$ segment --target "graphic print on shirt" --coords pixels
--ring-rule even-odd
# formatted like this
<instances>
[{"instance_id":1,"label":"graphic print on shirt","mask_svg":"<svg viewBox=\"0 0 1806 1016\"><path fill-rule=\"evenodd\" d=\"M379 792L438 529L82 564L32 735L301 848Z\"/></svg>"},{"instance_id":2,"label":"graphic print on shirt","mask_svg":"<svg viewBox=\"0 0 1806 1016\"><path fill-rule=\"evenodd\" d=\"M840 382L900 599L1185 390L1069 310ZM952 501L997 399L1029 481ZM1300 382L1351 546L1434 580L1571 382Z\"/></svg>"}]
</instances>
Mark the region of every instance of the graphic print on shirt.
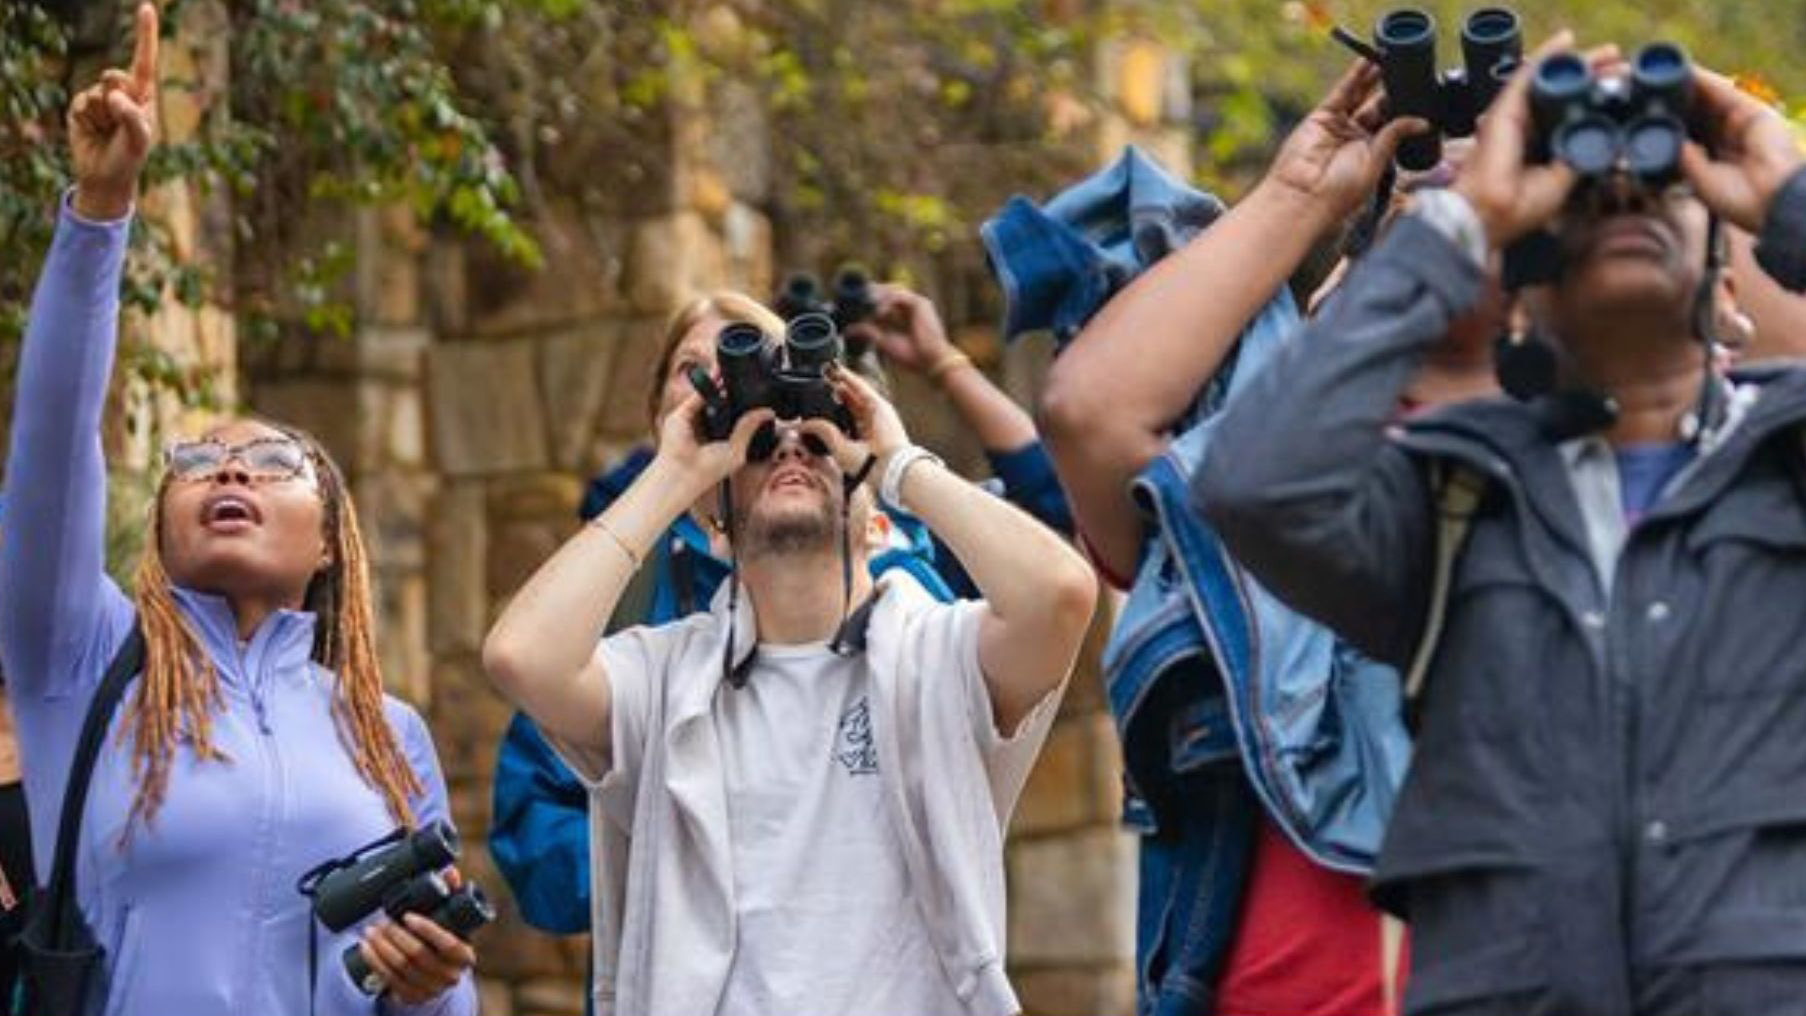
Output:
<instances>
[{"instance_id":1,"label":"graphic print on shirt","mask_svg":"<svg viewBox=\"0 0 1806 1016\"><path fill-rule=\"evenodd\" d=\"M840 717L832 755L853 775L877 774L878 764L867 697L862 696L857 702L846 710Z\"/></svg>"}]
</instances>

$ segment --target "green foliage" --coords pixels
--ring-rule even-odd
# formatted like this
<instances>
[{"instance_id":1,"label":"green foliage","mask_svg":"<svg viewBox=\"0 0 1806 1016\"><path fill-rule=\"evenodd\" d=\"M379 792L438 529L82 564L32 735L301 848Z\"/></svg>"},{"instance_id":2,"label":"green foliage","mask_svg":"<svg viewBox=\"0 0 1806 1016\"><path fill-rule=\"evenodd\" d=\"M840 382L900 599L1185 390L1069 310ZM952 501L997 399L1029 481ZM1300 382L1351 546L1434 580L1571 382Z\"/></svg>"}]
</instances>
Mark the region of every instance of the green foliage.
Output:
<instances>
[{"instance_id":1,"label":"green foliage","mask_svg":"<svg viewBox=\"0 0 1806 1016\"><path fill-rule=\"evenodd\" d=\"M177 0L164 4L164 52L215 41L183 37L184 15L197 6L224 14L230 99L207 94L208 82L165 77L164 90L190 92L205 115L193 138L158 146L146 171L147 186L178 179L205 193L223 186L233 198L237 267L231 291L222 293L205 257L178 251L166 229L143 218L135 224L122 299L127 307L149 314L172 298L194 306L211 298L239 312L250 335L269 334L275 321L291 321L315 333L348 334L353 316L340 284L352 261L344 244L307 235L303 229L319 210L359 204L405 204L426 222L439 218L486 239L512 261L536 267L542 254L510 212L520 192L485 124L469 115L433 32L489 28L512 16L554 18L577 8L579 0L546 0L514 5L482 0L236 0L210 5ZM22 333L29 292L54 228L58 197L70 183L62 120L71 96L103 67L122 60L131 3L119 0L110 21L72 26L57 22L31 4L0 4L0 243L8 256L0 265L0 346L6 362ZM148 355L128 362L145 378L204 404L212 385L174 375ZM106 60L70 59L72 41L108 53Z\"/></svg>"},{"instance_id":2,"label":"green foliage","mask_svg":"<svg viewBox=\"0 0 1806 1016\"><path fill-rule=\"evenodd\" d=\"M166 50L179 43L189 8L223 12L229 92L210 96L205 82L166 82L193 91L209 115L192 139L160 147L148 174L231 195L233 235L231 291L222 293L209 259L183 252L157 227L139 227L124 296L137 309L212 298L232 308L251 337L289 327L340 335L354 326L344 282L353 260L343 236L319 234L317 213L359 204L406 204L424 221L449 223L487 239L512 262L533 266L541 257L518 212L558 214L564 201L595 209L629 208L671 179L668 109L751 108L774 144L744 167L731 136L704 140L775 222L782 265L858 259L889 272L968 243L978 222L1014 190L1042 196L1087 169L1094 154L1080 139L1108 101L1093 91L1097 42L1114 36L1151 38L1187 57L1197 180L1233 198L1260 173L1276 144L1351 59L1326 36L1332 21L1367 35L1385 0L898 0L308 0L173 0L165 5ZM71 32L28 4L0 4L0 243L0 354L15 340L67 176L60 120L73 88L93 78L99 60L68 57ZM1603 0L1585 5L1537 0L1520 4L1534 40L1565 21L1587 41L1674 38L1711 66L1761 76L1806 117L1806 67L1790 58L1806 40L1806 23L1765 0ZM105 40L119 58L130 3L116 0L109 32L85 29L78 51ZM1443 28L1445 64L1456 61L1455 26L1469 2L1429 1Z\"/></svg>"},{"instance_id":3,"label":"green foliage","mask_svg":"<svg viewBox=\"0 0 1806 1016\"><path fill-rule=\"evenodd\" d=\"M11 346L23 332L25 305L38 258L48 246L55 222L54 198L68 175L66 151L54 139L59 136L61 112L67 103L67 93L56 72L66 56L66 38L59 25L39 9L27 4L0 5L0 249L8 254L0 263L0 342Z\"/></svg>"},{"instance_id":4,"label":"green foliage","mask_svg":"<svg viewBox=\"0 0 1806 1016\"><path fill-rule=\"evenodd\" d=\"M1185 27L1161 36L1184 46L1193 60L1195 92L1206 100L1199 106L1199 179L1232 195L1252 180L1292 123L1319 98L1353 57L1327 36L1334 22L1367 39L1381 13L1407 4L1385 0L1288 0L1192 0L1168 8L1186 7ZM1528 0L1510 4L1523 17L1530 46L1561 28L1572 28L1583 47L1613 41L1629 53L1647 41L1666 40L1681 43L1696 61L1726 73L1755 75L1798 104L1806 101L1806 66L1795 57L1806 40L1806 27L1796 8L1763 0L1596 0L1582 5L1564 0ZM1463 0L1413 0L1409 5L1429 9L1437 21L1442 64L1458 65L1460 20L1479 4Z\"/></svg>"}]
</instances>

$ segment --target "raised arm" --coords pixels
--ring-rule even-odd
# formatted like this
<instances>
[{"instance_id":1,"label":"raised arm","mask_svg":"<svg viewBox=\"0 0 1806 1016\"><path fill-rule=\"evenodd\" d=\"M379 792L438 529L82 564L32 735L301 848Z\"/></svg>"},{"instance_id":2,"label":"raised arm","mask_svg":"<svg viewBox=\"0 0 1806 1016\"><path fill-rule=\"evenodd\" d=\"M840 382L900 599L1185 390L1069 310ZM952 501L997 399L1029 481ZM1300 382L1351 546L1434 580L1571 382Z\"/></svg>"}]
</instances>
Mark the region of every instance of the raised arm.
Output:
<instances>
[{"instance_id":1,"label":"raised arm","mask_svg":"<svg viewBox=\"0 0 1806 1016\"><path fill-rule=\"evenodd\" d=\"M1181 250L1154 265L1106 304L1052 365L1040 410L1046 437L1081 533L1106 572L1125 577L1134 573L1142 544L1141 515L1130 495L1130 483L1165 445L1169 432L1221 366L1242 330L1299 266L1318 237L1344 220L1373 189L1401 137L1421 126L1419 120L1397 120L1378 130L1378 70L1363 62L1351 68L1287 140L1265 178L1243 200Z\"/></svg>"},{"instance_id":2,"label":"raised arm","mask_svg":"<svg viewBox=\"0 0 1806 1016\"><path fill-rule=\"evenodd\" d=\"M101 448L101 420L113 362L119 309L118 292L137 178L152 145L157 57L157 15L149 3L138 10L136 52L131 73L111 69L73 102L67 124L77 185L60 211L56 235L35 292L18 372L7 477L5 537L0 542L0 650L11 691L19 697L56 690L76 676L74 667L110 615L129 611L129 606L104 573L106 471Z\"/></svg>"},{"instance_id":3,"label":"raised arm","mask_svg":"<svg viewBox=\"0 0 1806 1016\"><path fill-rule=\"evenodd\" d=\"M507 606L484 642L484 666L494 683L548 734L590 755L598 770L606 767L610 752L611 687L597 649L610 617L637 568L668 525L743 462L753 433L773 416L768 409L742 415L730 440L698 444L695 427L704 404L694 394L662 424L658 454L628 489L608 509L587 524L536 571Z\"/></svg>"},{"instance_id":4,"label":"raised arm","mask_svg":"<svg viewBox=\"0 0 1806 1016\"><path fill-rule=\"evenodd\" d=\"M981 591L987 607L979 629L979 656L998 731L1011 734L1039 701L1062 682L1074 664L1095 604L1096 580L1088 564L1065 540L1021 510L928 460L919 459L901 475L900 506L918 517L951 548ZM809 420L802 426L830 447L844 470L856 470L869 452L880 459L867 482L880 483L894 457L910 445L897 412L861 379L844 371L837 382L841 397L852 412L864 441L851 441L827 420Z\"/></svg>"},{"instance_id":5,"label":"raised arm","mask_svg":"<svg viewBox=\"0 0 1806 1016\"><path fill-rule=\"evenodd\" d=\"M1039 437L1029 414L995 385L950 340L933 301L899 284L886 284L876 288L876 310L870 319L849 327L849 337L863 336L871 340L887 361L925 378L940 391L986 452L993 454L1015 452L1036 442Z\"/></svg>"},{"instance_id":6,"label":"raised arm","mask_svg":"<svg viewBox=\"0 0 1806 1016\"><path fill-rule=\"evenodd\" d=\"M1487 246L1502 247L1555 214L1573 185L1573 173L1562 165L1524 166L1525 133L1528 127L1527 72L1520 72L1504 90L1482 126L1475 150L1450 193L1428 192L1351 271L1333 300L1225 407L1203 467L1194 479L1194 506L1212 521L1230 549L1264 584L1297 609L1324 622L1378 660L1404 665L1421 628L1434 546L1432 492L1418 468L1387 435L1400 396L1426 351L1481 298ZM1540 48L1527 65L1571 40L1564 32Z\"/></svg>"}]
</instances>

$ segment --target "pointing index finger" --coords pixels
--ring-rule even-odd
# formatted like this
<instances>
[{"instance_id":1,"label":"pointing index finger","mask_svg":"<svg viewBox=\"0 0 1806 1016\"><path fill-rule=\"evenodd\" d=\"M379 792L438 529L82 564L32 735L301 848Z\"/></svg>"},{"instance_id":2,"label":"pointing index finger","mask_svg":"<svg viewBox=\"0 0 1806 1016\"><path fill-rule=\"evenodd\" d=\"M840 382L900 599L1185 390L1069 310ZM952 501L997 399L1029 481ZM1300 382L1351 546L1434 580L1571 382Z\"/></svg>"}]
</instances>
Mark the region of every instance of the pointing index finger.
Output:
<instances>
[{"instance_id":1,"label":"pointing index finger","mask_svg":"<svg viewBox=\"0 0 1806 1016\"><path fill-rule=\"evenodd\" d=\"M159 54L159 18L156 5L146 1L138 7L136 15L135 48L131 74L136 92L134 98L141 102L149 98L155 89Z\"/></svg>"}]
</instances>

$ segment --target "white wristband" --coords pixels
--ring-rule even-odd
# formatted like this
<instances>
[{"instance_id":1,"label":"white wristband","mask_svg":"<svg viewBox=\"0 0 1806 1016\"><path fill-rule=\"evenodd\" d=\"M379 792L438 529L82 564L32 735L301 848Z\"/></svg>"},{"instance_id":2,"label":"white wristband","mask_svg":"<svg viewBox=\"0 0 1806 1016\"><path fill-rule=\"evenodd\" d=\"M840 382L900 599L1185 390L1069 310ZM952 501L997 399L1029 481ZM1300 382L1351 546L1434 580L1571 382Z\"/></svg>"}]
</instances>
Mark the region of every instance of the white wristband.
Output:
<instances>
[{"instance_id":1,"label":"white wristband","mask_svg":"<svg viewBox=\"0 0 1806 1016\"><path fill-rule=\"evenodd\" d=\"M892 452L887 460L879 491L881 500L885 503L900 508L904 507L901 499L900 486L905 474L910 467L921 461L926 460L944 466L943 460L925 448L911 444Z\"/></svg>"}]
</instances>

